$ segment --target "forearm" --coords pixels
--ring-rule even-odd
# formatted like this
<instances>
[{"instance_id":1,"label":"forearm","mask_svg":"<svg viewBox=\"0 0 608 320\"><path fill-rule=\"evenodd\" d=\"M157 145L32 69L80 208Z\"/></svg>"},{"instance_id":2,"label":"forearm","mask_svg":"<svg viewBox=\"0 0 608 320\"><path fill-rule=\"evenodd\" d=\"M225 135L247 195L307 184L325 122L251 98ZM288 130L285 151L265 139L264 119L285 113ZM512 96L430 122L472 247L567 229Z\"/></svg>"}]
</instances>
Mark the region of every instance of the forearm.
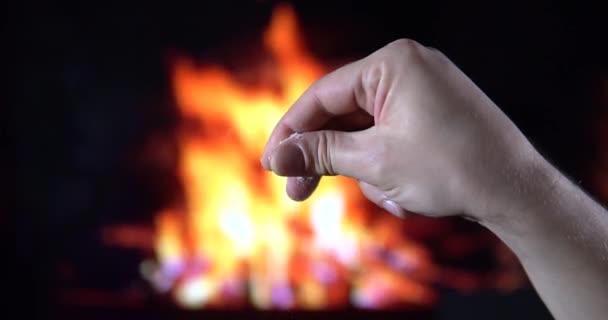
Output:
<instances>
[{"instance_id":1,"label":"forearm","mask_svg":"<svg viewBox=\"0 0 608 320\"><path fill-rule=\"evenodd\" d=\"M608 213L599 205L550 165L542 160L544 164L539 166L526 178L527 184L520 195L521 201L513 201L511 206L515 210L507 214L510 218L484 223L491 230L501 238L515 253L521 261L533 284L556 319L605 319L608 314Z\"/></svg>"}]
</instances>

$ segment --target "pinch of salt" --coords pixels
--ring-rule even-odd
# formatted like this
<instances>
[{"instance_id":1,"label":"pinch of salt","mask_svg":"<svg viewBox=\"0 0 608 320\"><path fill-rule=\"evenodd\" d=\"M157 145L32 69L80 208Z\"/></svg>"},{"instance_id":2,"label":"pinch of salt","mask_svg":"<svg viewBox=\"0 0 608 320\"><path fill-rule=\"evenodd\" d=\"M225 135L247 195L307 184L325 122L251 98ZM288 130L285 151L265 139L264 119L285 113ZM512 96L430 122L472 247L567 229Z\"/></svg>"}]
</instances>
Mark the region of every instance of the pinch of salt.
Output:
<instances>
[{"instance_id":1,"label":"pinch of salt","mask_svg":"<svg viewBox=\"0 0 608 320\"><path fill-rule=\"evenodd\" d=\"M298 140L302 137L302 133L295 132L292 134L287 138L279 142L279 145L284 143L285 142L293 140Z\"/></svg>"},{"instance_id":2,"label":"pinch of salt","mask_svg":"<svg viewBox=\"0 0 608 320\"><path fill-rule=\"evenodd\" d=\"M296 180L297 183L300 184L305 183L309 183L313 181L317 177L297 177Z\"/></svg>"}]
</instances>

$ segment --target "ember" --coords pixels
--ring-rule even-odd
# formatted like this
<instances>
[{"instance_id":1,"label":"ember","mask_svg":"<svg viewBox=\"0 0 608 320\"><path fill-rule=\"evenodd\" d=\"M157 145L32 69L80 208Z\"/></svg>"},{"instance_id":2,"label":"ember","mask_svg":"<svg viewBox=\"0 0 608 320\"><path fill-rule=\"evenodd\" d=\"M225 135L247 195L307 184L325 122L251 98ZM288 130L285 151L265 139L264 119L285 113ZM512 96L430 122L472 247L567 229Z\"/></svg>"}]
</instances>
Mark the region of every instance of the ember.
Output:
<instances>
[{"instance_id":1,"label":"ember","mask_svg":"<svg viewBox=\"0 0 608 320\"><path fill-rule=\"evenodd\" d=\"M401 235L401 225L393 217L373 227L368 222L370 212L360 204L365 201L355 182L340 177L325 179L311 198L303 203L292 202L284 193L285 180L262 170L259 161L263 147L274 126L284 112L311 83L326 71L305 49L299 34L294 12L288 7L278 7L264 38L266 46L273 55L281 89L279 93L271 88L246 86L235 80L228 71L218 66L199 67L186 58L175 60L172 76L175 97L185 124L178 133L179 159L179 173L185 190L183 206L168 208L157 214L156 261L146 261L142 266L142 272L160 292L171 292L177 303L187 308L249 306L264 309L304 308L311 309L342 307L350 304L365 308L374 308L406 303L411 305L428 306L435 301L435 291L416 276L426 267L428 279L432 264L426 250ZM386 250L395 253L387 258L382 255Z\"/></svg>"}]
</instances>

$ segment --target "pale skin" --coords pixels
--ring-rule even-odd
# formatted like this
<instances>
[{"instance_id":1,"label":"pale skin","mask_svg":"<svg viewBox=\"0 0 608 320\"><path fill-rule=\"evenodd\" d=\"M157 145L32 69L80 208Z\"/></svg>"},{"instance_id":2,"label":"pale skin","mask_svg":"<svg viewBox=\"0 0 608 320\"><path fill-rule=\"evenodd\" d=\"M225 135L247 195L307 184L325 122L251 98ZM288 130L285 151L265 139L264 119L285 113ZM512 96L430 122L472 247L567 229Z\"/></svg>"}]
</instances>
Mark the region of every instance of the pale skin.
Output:
<instances>
[{"instance_id":1,"label":"pale skin","mask_svg":"<svg viewBox=\"0 0 608 320\"><path fill-rule=\"evenodd\" d=\"M571 182L539 154L517 127L483 92L442 53L406 38L392 43L365 58L338 69L315 82L288 111L279 122L268 141L261 161L264 168L282 176L288 176L287 193L293 200L304 200L313 192L322 175L343 175L358 180L362 191L367 198L397 216L404 217L411 212L436 217L459 215L479 222L500 237L517 255L539 294L556 319L605 319L608 314L608 212Z\"/></svg>"}]
</instances>

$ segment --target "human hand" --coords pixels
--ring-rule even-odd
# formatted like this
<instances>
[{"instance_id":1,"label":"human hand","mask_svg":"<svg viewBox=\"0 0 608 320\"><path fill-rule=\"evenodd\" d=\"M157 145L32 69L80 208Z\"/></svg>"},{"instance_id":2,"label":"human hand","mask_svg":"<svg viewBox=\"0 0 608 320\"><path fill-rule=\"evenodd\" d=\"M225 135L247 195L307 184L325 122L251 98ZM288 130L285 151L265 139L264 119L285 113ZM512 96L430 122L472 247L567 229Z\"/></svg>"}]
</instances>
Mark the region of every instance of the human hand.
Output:
<instances>
[{"instance_id":1,"label":"human hand","mask_svg":"<svg viewBox=\"0 0 608 320\"><path fill-rule=\"evenodd\" d=\"M367 57L336 70L317 81L299 98L278 123L267 144L262 159L263 168L288 177L287 192L293 200L304 200L312 193L322 175L344 175L358 180L362 191L368 199L401 217L408 211L434 216L461 214L480 221L495 219L512 206L523 205L513 202L525 188L520 177L525 176L527 170L545 163L519 130L483 92L447 58L437 50L425 47L411 40L397 40Z\"/></svg>"}]
</instances>

